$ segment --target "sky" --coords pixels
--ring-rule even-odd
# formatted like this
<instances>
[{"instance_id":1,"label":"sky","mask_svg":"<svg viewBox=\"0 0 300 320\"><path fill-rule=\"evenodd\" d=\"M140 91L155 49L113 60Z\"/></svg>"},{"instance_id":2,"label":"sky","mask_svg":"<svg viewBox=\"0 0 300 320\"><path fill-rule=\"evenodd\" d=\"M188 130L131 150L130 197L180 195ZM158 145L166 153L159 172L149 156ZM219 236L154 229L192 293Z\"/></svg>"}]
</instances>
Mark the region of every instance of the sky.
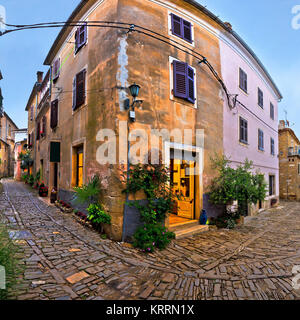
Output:
<instances>
[{"instance_id":1,"label":"sky","mask_svg":"<svg viewBox=\"0 0 300 320\"><path fill-rule=\"evenodd\" d=\"M276 83L284 98L279 105L279 119L285 119L284 109L290 122L291 127L300 139L300 119L299 115L300 101L299 77L300 67L300 14L298 19L296 14L292 12L293 8L300 11L300 0L254 0L250 1L234 0L198 0L200 4L204 5L222 20L230 22L235 30L253 50L263 63ZM48 67L43 65L44 60L60 29L56 28L42 29L21 31L8 34L0 38L0 69L4 78L0 83L4 100L4 109L20 128L27 128L27 115L25 108L34 83L37 71L47 71ZM6 13L6 22L12 24L29 24L42 22L65 21L80 1L76 0L70 0L66 1L56 0L47 1L33 0L22 1L18 0L0 0L0 6L4 6ZM293 28L293 18L295 22L299 21L299 29Z\"/></svg>"}]
</instances>

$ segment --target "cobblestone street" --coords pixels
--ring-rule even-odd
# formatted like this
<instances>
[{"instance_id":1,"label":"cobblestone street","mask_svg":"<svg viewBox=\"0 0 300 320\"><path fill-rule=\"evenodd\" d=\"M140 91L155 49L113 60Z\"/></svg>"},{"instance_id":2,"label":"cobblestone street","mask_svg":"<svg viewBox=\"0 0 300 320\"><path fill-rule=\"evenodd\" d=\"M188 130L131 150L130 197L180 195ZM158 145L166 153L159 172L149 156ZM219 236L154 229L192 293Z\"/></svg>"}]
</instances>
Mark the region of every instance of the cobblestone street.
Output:
<instances>
[{"instance_id":1,"label":"cobblestone street","mask_svg":"<svg viewBox=\"0 0 300 320\"><path fill-rule=\"evenodd\" d=\"M232 230L213 230L190 238L174 241L166 250L146 255L124 244L101 239L98 234L78 223L72 215L60 212L56 207L48 205L37 197L33 191L23 184L8 180L2 180L4 191L0 196L0 219L10 228L11 234L24 252L25 271L19 284L15 291L9 294L12 299L26 300L31 299L54 299L58 300L83 299L180 299L197 300L212 299L216 300L247 299L270 300L268 299L292 300L300 298L300 290L292 289L292 269L294 265L300 265L300 203L282 203L280 207L263 212L256 217L248 220L245 225Z\"/></svg>"}]
</instances>

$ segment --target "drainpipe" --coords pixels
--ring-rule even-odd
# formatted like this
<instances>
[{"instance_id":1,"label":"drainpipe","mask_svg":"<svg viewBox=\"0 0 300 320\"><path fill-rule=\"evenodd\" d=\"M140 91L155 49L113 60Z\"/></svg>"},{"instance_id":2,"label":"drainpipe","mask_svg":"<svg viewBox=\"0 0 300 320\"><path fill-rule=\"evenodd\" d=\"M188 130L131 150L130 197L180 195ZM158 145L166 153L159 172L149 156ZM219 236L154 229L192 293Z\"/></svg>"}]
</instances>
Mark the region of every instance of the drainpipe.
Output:
<instances>
[{"instance_id":1,"label":"drainpipe","mask_svg":"<svg viewBox=\"0 0 300 320\"><path fill-rule=\"evenodd\" d=\"M130 130L129 125L130 127L130 122L129 122L128 121L127 128L127 146L128 150L127 155L127 182L128 182L130 177L129 173L130 167L130 145L129 136ZM127 210L128 206L126 204L128 203L129 199L129 194L127 191L126 195L125 210L124 208L123 220L122 237L122 242L125 242L125 217L127 214ZM130 121L130 118L129 120Z\"/></svg>"}]
</instances>

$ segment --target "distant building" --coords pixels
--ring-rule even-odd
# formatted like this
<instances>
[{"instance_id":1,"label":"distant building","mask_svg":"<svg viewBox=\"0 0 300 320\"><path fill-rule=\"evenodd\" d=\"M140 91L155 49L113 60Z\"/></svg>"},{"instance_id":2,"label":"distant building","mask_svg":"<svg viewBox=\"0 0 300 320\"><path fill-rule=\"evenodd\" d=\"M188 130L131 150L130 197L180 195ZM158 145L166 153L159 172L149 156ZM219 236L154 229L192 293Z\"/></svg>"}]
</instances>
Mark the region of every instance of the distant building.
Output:
<instances>
[{"instance_id":1,"label":"distant building","mask_svg":"<svg viewBox=\"0 0 300 320\"><path fill-rule=\"evenodd\" d=\"M18 130L18 128L11 118L4 111L2 119L0 117L0 178L3 177L14 176L14 154L15 134L15 130Z\"/></svg>"},{"instance_id":2,"label":"distant building","mask_svg":"<svg viewBox=\"0 0 300 320\"><path fill-rule=\"evenodd\" d=\"M20 141L15 143L14 152L15 163L14 168L14 179L17 181L21 181L22 176L21 161L19 158L19 155L20 153L25 151L27 143L27 139L22 140L24 141Z\"/></svg>"},{"instance_id":3,"label":"distant building","mask_svg":"<svg viewBox=\"0 0 300 320\"><path fill-rule=\"evenodd\" d=\"M289 124L282 120L281 119L279 127L279 159L280 181L280 198L284 199L295 200L300 200L300 142L298 138L292 129L287 125Z\"/></svg>"}]
</instances>

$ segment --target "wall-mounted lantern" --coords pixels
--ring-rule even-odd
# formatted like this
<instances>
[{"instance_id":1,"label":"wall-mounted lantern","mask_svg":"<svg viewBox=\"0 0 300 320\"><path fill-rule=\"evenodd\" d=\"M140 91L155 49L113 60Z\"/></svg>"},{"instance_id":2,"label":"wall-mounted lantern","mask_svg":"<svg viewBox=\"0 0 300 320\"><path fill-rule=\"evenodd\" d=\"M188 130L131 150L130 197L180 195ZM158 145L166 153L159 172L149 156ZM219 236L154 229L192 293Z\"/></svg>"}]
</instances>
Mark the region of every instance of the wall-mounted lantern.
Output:
<instances>
[{"instance_id":1,"label":"wall-mounted lantern","mask_svg":"<svg viewBox=\"0 0 300 320\"><path fill-rule=\"evenodd\" d=\"M130 103L130 99L126 99L124 102L125 109L127 110L131 109L129 112L129 117L132 122L134 122L136 121L135 112L135 104L138 103L140 104L144 101L135 99L138 97L139 93L141 87L135 83L129 87L130 93L133 98L133 101L131 105Z\"/></svg>"}]
</instances>

